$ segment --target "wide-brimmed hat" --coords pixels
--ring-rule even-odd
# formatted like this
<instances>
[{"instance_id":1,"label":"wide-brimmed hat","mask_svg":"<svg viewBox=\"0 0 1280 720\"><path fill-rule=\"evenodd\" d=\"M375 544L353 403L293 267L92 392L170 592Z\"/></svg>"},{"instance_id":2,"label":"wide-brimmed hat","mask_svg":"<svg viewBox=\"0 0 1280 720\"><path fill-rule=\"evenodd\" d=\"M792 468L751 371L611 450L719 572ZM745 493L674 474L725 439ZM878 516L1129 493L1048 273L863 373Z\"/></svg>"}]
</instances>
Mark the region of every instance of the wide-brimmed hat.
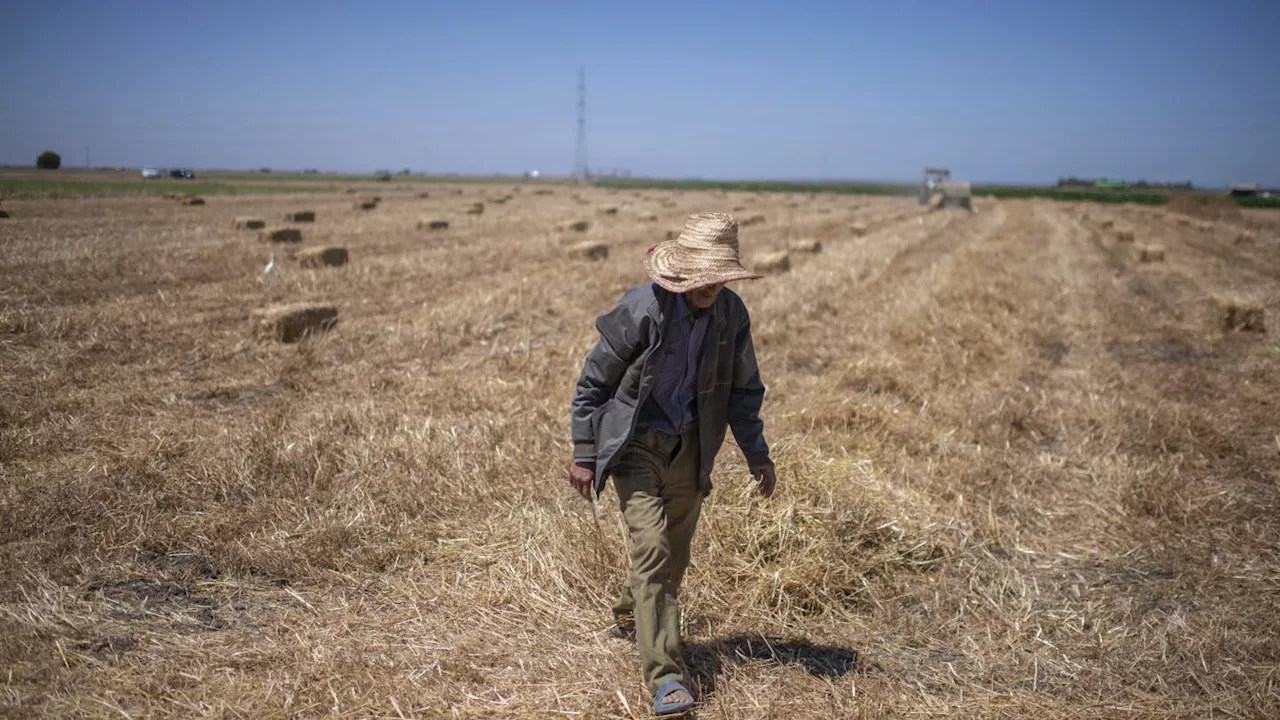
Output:
<instances>
[{"instance_id":1,"label":"wide-brimmed hat","mask_svg":"<svg viewBox=\"0 0 1280 720\"><path fill-rule=\"evenodd\" d=\"M738 280L757 279L765 276L745 269L739 258L738 223L732 216L724 213L695 213L687 219L683 230L677 238L657 244L645 254L644 264L649 276L660 286L672 292L682 293L702 287Z\"/></svg>"}]
</instances>

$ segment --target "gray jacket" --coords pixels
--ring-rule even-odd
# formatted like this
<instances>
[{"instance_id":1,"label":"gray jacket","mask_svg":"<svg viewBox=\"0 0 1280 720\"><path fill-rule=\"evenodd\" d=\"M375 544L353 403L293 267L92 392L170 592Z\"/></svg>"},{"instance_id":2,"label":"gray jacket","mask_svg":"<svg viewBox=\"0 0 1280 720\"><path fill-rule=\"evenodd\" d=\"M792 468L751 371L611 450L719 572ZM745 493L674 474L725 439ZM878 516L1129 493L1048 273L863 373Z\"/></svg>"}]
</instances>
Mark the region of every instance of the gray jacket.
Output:
<instances>
[{"instance_id":1,"label":"gray jacket","mask_svg":"<svg viewBox=\"0 0 1280 720\"><path fill-rule=\"evenodd\" d=\"M571 410L571 424L575 458L596 458L596 493L602 492L607 479L634 434L638 412L656 383L663 334L681 297L650 282L627 292L612 310L596 318L599 341L587 357L577 383ZM697 408L700 449L699 484L705 494L711 491L710 473L729 426L752 469L771 463L759 414L765 390L759 374L752 341L749 314L739 295L725 288L715 300L699 366Z\"/></svg>"}]
</instances>

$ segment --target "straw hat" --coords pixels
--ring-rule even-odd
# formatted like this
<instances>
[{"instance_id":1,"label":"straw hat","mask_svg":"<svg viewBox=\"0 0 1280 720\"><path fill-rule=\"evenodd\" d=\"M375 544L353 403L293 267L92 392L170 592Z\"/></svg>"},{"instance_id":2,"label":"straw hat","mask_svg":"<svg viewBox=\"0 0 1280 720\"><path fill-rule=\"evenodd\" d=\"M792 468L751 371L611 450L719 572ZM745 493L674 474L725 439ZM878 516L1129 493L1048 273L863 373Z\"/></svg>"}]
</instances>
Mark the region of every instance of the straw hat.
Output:
<instances>
[{"instance_id":1,"label":"straw hat","mask_svg":"<svg viewBox=\"0 0 1280 720\"><path fill-rule=\"evenodd\" d=\"M738 223L732 216L724 213L695 213L687 219L683 230L677 238L657 244L645 254L644 264L649 276L660 286L672 292L682 293L702 287L738 280L757 279L765 276L747 270L740 262L738 242Z\"/></svg>"}]
</instances>

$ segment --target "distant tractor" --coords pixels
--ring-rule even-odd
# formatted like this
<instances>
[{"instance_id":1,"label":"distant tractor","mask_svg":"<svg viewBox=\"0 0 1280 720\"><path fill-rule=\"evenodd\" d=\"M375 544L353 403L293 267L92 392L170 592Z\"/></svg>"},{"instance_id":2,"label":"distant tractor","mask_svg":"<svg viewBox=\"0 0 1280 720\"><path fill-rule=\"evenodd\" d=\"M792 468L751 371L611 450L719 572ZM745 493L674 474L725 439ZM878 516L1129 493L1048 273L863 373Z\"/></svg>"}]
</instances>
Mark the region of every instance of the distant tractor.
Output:
<instances>
[{"instance_id":1,"label":"distant tractor","mask_svg":"<svg viewBox=\"0 0 1280 720\"><path fill-rule=\"evenodd\" d=\"M919 190L919 203L934 208L946 208L957 207L972 210L970 182L964 181L950 180L950 169L940 168L925 168L923 178Z\"/></svg>"}]
</instances>

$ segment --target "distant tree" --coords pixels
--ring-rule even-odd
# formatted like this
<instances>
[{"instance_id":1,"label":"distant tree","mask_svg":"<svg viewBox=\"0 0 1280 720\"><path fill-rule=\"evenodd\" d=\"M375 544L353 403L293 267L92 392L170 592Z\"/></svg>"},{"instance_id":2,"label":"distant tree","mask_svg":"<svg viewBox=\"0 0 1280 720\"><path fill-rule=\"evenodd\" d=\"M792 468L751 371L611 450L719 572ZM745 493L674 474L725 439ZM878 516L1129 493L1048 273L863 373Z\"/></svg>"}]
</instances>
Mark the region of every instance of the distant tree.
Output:
<instances>
[{"instance_id":1,"label":"distant tree","mask_svg":"<svg viewBox=\"0 0 1280 720\"><path fill-rule=\"evenodd\" d=\"M36 164L38 169L48 169L55 170L59 168L61 163L61 159L60 155L52 151L45 151L38 156Z\"/></svg>"}]
</instances>

